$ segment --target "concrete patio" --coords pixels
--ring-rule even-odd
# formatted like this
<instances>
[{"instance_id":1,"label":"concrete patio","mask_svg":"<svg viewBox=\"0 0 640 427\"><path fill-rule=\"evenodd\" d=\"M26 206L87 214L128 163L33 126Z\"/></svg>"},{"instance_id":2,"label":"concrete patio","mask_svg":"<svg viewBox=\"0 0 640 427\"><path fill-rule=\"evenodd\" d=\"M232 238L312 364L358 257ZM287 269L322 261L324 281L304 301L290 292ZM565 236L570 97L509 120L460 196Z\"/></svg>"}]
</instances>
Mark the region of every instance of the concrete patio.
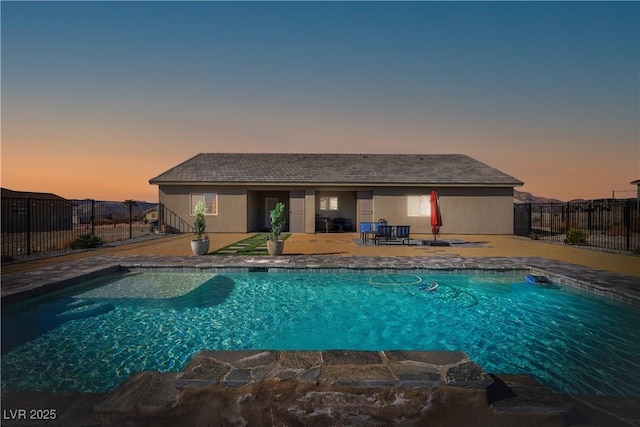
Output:
<instances>
[{"instance_id":1,"label":"concrete patio","mask_svg":"<svg viewBox=\"0 0 640 427\"><path fill-rule=\"evenodd\" d=\"M440 239L457 242L449 247L369 245L358 244L358 233L338 233L334 234L294 234L286 240L284 254L279 257L257 256L211 255L196 257L190 254L190 235L174 235L130 244L111 246L52 257L2 265L2 296L3 304L19 298L46 292L49 287L63 286L89 274L100 274L105 269L142 267L149 268L205 269L228 268L325 268L374 269L391 268L441 270L477 269L530 270L536 274L547 274L557 282L628 303L640 306L640 256L600 251L579 247L546 243L513 236L445 236ZM252 234L211 234L211 252L246 238ZM411 237L416 240L433 238L429 235Z\"/></svg>"}]
</instances>

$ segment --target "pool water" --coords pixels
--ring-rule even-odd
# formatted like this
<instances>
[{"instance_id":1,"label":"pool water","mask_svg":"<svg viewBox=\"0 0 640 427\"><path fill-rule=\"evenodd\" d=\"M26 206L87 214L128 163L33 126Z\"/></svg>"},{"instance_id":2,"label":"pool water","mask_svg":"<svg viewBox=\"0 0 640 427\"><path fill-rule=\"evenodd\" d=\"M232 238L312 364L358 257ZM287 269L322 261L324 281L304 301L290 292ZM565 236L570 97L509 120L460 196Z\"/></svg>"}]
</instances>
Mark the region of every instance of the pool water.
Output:
<instances>
[{"instance_id":1,"label":"pool water","mask_svg":"<svg viewBox=\"0 0 640 427\"><path fill-rule=\"evenodd\" d=\"M640 310L558 286L543 287L524 282L522 273L489 275L408 273L388 274L339 273L241 273L209 274L127 273L109 275L76 288L5 308L2 317L2 388L16 390L106 392L137 371L179 371L200 350L242 350L247 349L300 350L348 349L357 350L462 350L489 373L522 373L531 375L556 392L640 397Z\"/></svg>"}]
</instances>

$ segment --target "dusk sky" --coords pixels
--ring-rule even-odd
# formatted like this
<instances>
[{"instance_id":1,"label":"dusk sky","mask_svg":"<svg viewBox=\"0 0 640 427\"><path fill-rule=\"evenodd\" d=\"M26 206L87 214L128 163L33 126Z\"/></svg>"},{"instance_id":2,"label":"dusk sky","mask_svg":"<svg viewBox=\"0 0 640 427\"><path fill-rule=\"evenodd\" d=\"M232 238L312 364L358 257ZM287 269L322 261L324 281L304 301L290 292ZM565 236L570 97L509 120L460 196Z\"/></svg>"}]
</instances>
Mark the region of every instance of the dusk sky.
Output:
<instances>
[{"instance_id":1,"label":"dusk sky","mask_svg":"<svg viewBox=\"0 0 640 427\"><path fill-rule=\"evenodd\" d=\"M640 2L60 2L1 2L2 187L20 191L52 192L67 198L158 200L157 188L147 180L201 152L415 153L457 153L469 155L525 182L518 190L562 200L581 198L634 197L631 181L640 179Z\"/></svg>"}]
</instances>

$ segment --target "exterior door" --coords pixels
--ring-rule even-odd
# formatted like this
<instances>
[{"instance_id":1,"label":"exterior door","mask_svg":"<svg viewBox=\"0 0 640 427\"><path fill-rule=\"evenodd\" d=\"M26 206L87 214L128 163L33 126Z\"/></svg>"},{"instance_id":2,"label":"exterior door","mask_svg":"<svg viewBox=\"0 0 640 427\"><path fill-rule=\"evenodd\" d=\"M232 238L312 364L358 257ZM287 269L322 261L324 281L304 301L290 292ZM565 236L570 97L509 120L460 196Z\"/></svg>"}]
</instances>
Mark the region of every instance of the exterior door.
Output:
<instances>
[{"instance_id":1,"label":"exterior door","mask_svg":"<svg viewBox=\"0 0 640 427\"><path fill-rule=\"evenodd\" d=\"M358 223L367 222L373 222L373 191L359 191L357 196L358 198Z\"/></svg>"},{"instance_id":2,"label":"exterior door","mask_svg":"<svg viewBox=\"0 0 640 427\"><path fill-rule=\"evenodd\" d=\"M304 233L305 229L304 224L305 215L304 217L305 205L305 190L291 190L290 193L289 228L289 231L293 233Z\"/></svg>"},{"instance_id":3,"label":"exterior door","mask_svg":"<svg viewBox=\"0 0 640 427\"><path fill-rule=\"evenodd\" d=\"M265 207L264 228L270 231L271 227L270 218L270 214L271 210L273 210L277 204L279 200L277 197L266 197L265 200Z\"/></svg>"}]
</instances>

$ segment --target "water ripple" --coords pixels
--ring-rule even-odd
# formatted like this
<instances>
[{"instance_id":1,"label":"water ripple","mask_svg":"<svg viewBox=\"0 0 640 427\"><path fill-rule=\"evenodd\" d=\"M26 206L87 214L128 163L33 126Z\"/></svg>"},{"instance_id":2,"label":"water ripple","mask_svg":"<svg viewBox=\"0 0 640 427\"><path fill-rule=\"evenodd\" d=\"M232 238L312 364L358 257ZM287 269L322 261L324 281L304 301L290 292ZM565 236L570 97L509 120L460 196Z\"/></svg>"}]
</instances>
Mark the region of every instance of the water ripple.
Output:
<instances>
[{"instance_id":1,"label":"water ripple","mask_svg":"<svg viewBox=\"0 0 640 427\"><path fill-rule=\"evenodd\" d=\"M640 323L640 314L637 309L621 307L564 288L546 289L525 283L521 277L502 275L493 279L487 276L388 274L372 276L365 274L348 274L343 281L340 275L315 274L238 273L205 278L206 282L196 286L194 281L180 281L175 292L165 284L160 286L162 298L152 298L148 291L136 285L136 293L144 298L113 298L113 292L126 292L123 286L112 287L108 293L94 289L90 299L71 298L39 304L30 318L23 312L13 316L3 313L3 324L31 328L30 322L54 322L50 328L35 329L34 338L13 346L2 358L2 387L7 389L102 392L109 390L134 372L145 370L178 371L200 350L279 349L351 349L462 350L489 372L530 374L556 392L640 396L640 340L636 325ZM439 282L436 291L421 289L419 284ZM110 308L91 312L91 306ZM60 322L59 313L72 317Z\"/></svg>"}]
</instances>

